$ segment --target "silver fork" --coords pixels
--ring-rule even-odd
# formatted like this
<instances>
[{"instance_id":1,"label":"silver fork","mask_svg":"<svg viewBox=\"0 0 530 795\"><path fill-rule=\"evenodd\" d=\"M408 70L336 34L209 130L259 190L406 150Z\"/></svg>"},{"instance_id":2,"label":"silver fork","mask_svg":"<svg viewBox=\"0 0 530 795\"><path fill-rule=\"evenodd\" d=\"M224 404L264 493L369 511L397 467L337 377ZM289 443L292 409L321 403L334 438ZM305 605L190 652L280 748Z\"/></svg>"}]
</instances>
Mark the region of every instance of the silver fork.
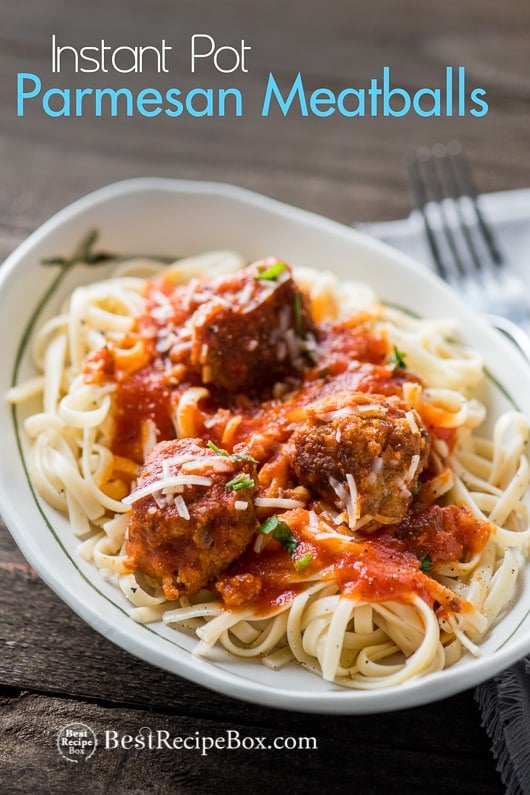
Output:
<instances>
[{"instance_id":1,"label":"silver fork","mask_svg":"<svg viewBox=\"0 0 530 795\"><path fill-rule=\"evenodd\" d=\"M505 259L498 245L493 232L481 211L479 199L466 158L459 142L454 141L447 145L437 144L431 149L422 148L407 158L405 163L413 200L422 217L435 268L439 276L457 289L476 310L486 315L492 324L512 338L530 362L530 303L524 283Z\"/></svg>"}]
</instances>

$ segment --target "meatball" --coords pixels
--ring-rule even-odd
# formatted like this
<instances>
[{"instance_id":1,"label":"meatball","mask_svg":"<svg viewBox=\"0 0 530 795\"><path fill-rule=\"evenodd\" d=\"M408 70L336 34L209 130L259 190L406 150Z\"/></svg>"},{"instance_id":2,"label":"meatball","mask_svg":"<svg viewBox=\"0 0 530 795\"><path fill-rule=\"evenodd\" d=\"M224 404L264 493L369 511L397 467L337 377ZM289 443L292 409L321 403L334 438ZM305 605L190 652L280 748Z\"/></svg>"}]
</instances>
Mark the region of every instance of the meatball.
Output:
<instances>
[{"instance_id":1,"label":"meatball","mask_svg":"<svg viewBox=\"0 0 530 795\"><path fill-rule=\"evenodd\" d=\"M215 280L215 293L195 311L191 324L192 332L191 365L200 373L202 381L232 392L252 393L287 377L298 375L304 368L312 341L310 334L313 328L307 299L294 282L289 267L279 260L268 259L230 276Z\"/></svg>"},{"instance_id":2,"label":"meatball","mask_svg":"<svg viewBox=\"0 0 530 795\"><path fill-rule=\"evenodd\" d=\"M374 529L380 524L399 523L406 514L420 475L427 462L430 446L430 438L417 413L399 398L358 392L342 392L309 405L306 410L307 421L292 434L290 450L293 468L301 482L340 510L347 509L349 525L365 531Z\"/></svg>"},{"instance_id":3,"label":"meatball","mask_svg":"<svg viewBox=\"0 0 530 795\"><path fill-rule=\"evenodd\" d=\"M126 544L126 565L130 570L142 572L160 582L168 599L175 599L184 594L192 594L205 586L241 554L250 542L257 525L253 500L256 466L253 460L243 455L218 454L201 440L184 439L159 443L148 454L135 491L130 495L131 511Z\"/></svg>"}]
</instances>

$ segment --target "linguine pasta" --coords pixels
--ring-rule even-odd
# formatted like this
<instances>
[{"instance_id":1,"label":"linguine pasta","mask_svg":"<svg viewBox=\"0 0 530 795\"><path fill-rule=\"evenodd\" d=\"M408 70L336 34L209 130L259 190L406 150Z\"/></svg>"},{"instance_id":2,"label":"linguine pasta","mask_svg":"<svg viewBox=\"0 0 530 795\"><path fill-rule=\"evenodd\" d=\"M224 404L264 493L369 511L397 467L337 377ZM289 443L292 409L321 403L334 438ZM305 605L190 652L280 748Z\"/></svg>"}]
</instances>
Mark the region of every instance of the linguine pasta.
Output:
<instances>
[{"instance_id":1,"label":"linguine pasta","mask_svg":"<svg viewBox=\"0 0 530 795\"><path fill-rule=\"evenodd\" d=\"M331 272L294 268L296 295L289 319L280 306L266 344L274 350L270 365L251 363L252 343L235 349L226 372L215 372L217 360L199 335L208 310L226 311L225 279L246 264L232 252L216 252L161 267L148 263L149 279L140 276L137 262L123 263L112 278L75 289L59 313L39 328L32 351L39 376L10 389L9 400L17 404L37 399L41 409L25 419L31 480L43 500L67 516L73 533L79 538L79 554L119 587L129 602L134 621L163 623L198 636L197 654L206 656L219 644L235 657L258 659L274 670L293 660L331 682L357 689L390 687L454 664L464 653L479 654L480 641L512 601L530 537L525 496L530 481L527 455L528 421L514 410L497 418L491 437L481 431L487 410L475 396L484 374L480 356L454 341L458 331L450 320L422 319L380 304L367 285L340 283ZM209 574L187 581L173 559L153 558L159 517L166 533L176 526L183 535L204 516L216 482L221 483L217 505L220 525L225 503L241 525L240 549L225 561L226 543ZM267 302L288 282L283 262L268 261L238 286L238 302L251 306L256 290L265 291ZM395 448L385 447L369 461L359 461L357 430L369 450L378 440L361 434L387 432L390 422L400 431ZM231 390L232 360L245 360L254 380L247 396L242 388ZM346 443L356 464L336 471L335 455L343 455ZM270 383L260 382L262 370L280 368ZM214 530L204 548L209 556L217 543Z\"/></svg>"}]
</instances>

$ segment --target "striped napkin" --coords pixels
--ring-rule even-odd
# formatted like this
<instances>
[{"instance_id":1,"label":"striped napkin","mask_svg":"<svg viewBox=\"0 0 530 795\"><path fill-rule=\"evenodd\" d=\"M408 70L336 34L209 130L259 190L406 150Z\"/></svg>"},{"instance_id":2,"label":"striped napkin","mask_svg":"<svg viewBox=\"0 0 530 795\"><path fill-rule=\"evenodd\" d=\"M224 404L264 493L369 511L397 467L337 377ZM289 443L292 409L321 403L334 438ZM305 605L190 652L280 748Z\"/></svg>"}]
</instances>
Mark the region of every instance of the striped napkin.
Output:
<instances>
[{"instance_id":1,"label":"striped napkin","mask_svg":"<svg viewBox=\"0 0 530 795\"><path fill-rule=\"evenodd\" d=\"M475 698L481 710L482 724L491 739L493 752L501 778L506 787L506 795L523 795L530 792L530 657L527 657L492 679L477 687L475 691Z\"/></svg>"}]
</instances>

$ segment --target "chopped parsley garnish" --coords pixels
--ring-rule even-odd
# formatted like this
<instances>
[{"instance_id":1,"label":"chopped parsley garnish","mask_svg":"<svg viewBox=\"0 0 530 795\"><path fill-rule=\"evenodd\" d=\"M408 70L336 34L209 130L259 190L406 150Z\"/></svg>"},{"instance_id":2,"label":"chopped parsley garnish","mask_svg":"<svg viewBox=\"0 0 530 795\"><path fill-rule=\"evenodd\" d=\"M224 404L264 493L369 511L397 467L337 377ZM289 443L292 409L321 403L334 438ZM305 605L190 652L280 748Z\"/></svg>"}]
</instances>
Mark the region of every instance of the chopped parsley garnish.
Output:
<instances>
[{"instance_id":1,"label":"chopped parsley garnish","mask_svg":"<svg viewBox=\"0 0 530 795\"><path fill-rule=\"evenodd\" d=\"M218 455L222 456L227 457L230 455L226 450L222 449L217 446L210 440L207 442L207 446L212 450Z\"/></svg>"},{"instance_id":2,"label":"chopped parsley garnish","mask_svg":"<svg viewBox=\"0 0 530 795\"><path fill-rule=\"evenodd\" d=\"M398 349L395 345L393 348L393 353L389 356L388 363L393 366L394 369L400 368L403 369L407 369L407 366L404 353L398 350Z\"/></svg>"},{"instance_id":3,"label":"chopped parsley garnish","mask_svg":"<svg viewBox=\"0 0 530 795\"><path fill-rule=\"evenodd\" d=\"M428 554L424 554L426 555L422 555L419 559L420 563L420 570L423 572L427 573L432 567L432 561Z\"/></svg>"},{"instance_id":4,"label":"chopped parsley garnish","mask_svg":"<svg viewBox=\"0 0 530 795\"><path fill-rule=\"evenodd\" d=\"M274 281L287 267L286 263L281 261L276 262L265 270L258 273L255 278L259 280Z\"/></svg>"},{"instance_id":5,"label":"chopped parsley garnish","mask_svg":"<svg viewBox=\"0 0 530 795\"><path fill-rule=\"evenodd\" d=\"M297 560L294 561L294 565L296 572L300 572L306 568L312 561L313 557L311 553L307 553Z\"/></svg>"},{"instance_id":6,"label":"chopped parsley garnish","mask_svg":"<svg viewBox=\"0 0 530 795\"><path fill-rule=\"evenodd\" d=\"M237 491L248 488L254 487L255 484L253 479L249 476L244 473L241 473L226 483L226 489L232 489L233 491Z\"/></svg>"},{"instance_id":7,"label":"chopped parsley garnish","mask_svg":"<svg viewBox=\"0 0 530 795\"><path fill-rule=\"evenodd\" d=\"M295 331L297 336L302 336L303 329L301 297L299 293L295 293L293 297L293 307L294 313Z\"/></svg>"},{"instance_id":8,"label":"chopped parsley garnish","mask_svg":"<svg viewBox=\"0 0 530 795\"><path fill-rule=\"evenodd\" d=\"M296 571L300 572L304 569L311 563L313 558L309 552L300 558L294 561L294 556L299 544L287 523L279 519L277 515L273 515L266 520L257 530L266 535L270 535L281 544L284 549L288 551L293 560L293 564Z\"/></svg>"},{"instance_id":9,"label":"chopped parsley garnish","mask_svg":"<svg viewBox=\"0 0 530 795\"><path fill-rule=\"evenodd\" d=\"M266 520L257 530L266 535L270 535L276 540L280 542L283 548L287 550L292 556L296 550L298 543L287 523L279 519L277 515L273 515Z\"/></svg>"},{"instance_id":10,"label":"chopped parsley garnish","mask_svg":"<svg viewBox=\"0 0 530 795\"><path fill-rule=\"evenodd\" d=\"M209 440L206 445L218 455L225 457L233 461L244 461L254 463L256 464L259 463L256 459L246 454L242 453L231 453L219 447Z\"/></svg>"}]
</instances>

